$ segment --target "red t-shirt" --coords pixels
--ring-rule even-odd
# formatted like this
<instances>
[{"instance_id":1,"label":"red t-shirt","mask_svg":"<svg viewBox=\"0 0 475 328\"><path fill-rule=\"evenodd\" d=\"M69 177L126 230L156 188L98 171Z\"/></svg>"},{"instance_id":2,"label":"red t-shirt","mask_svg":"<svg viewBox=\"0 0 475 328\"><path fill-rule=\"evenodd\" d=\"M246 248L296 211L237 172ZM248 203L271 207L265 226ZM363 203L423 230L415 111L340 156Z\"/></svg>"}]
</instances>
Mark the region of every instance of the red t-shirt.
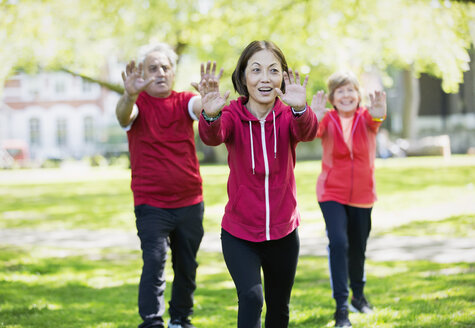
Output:
<instances>
[{"instance_id":1,"label":"red t-shirt","mask_svg":"<svg viewBox=\"0 0 475 328\"><path fill-rule=\"evenodd\" d=\"M139 112L130 129L127 133L128 137L132 177L131 188L133 192L135 206L143 204L164 208L175 208L193 205L202 201L202 181L199 170L199 165L196 153L194 138L193 121L188 112L188 104L194 94L190 92L178 92L172 91L171 95L166 98L153 97L144 92L140 94L136 102Z\"/></svg>"}]
</instances>

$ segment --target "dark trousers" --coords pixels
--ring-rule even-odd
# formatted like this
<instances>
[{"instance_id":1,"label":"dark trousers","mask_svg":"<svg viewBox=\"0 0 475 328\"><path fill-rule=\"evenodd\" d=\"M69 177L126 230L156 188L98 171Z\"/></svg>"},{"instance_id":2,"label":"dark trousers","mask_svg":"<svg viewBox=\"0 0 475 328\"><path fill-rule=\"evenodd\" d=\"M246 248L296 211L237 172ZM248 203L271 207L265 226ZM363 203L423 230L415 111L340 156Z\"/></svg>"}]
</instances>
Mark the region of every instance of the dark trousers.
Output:
<instances>
[{"instance_id":1,"label":"dark trousers","mask_svg":"<svg viewBox=\"0 0 475 328\"><path fill-rule=\"evenodd\" d=\"M138 303L139 313L144 322L138 328L163 327L163 321L162 317L165 311L164 294L166 281L165 276L165 265L167 257L168 246L170 246L172 257L172 264L174 276L169 307L170 318L187 317L193 313L193 294L196 287L195 279L197 266L196 257L204 232L202 223L203 219L204 206L202 202L188 207L171 209L154 207L149 205L139 205L135 207L136 224L141 244L143 263L142 273L140 281Z\"/></svg>"},{"instance_id":2,"label":"dark trousers","mask_svg":"<svg viewBox=\"0 0 475 328\"><path fill-rule=\"evenodd\" d=\"M239 303L237 328L261 328L261 314L264 300L261 278L261 267L263 272L266 308L265 327L272 328L288 328L289 316L289 306L291 291L294 281L298 259L300 241L297 230L282 239L262 242L252 242L236 238L223 229L221 235L223 253L226 264L236 287Z\"/></svg>"},{"instance_id":3,"label":"dark trousers","mask_svg":"<svg viewBox=\"0 0 475 328\"><path fill-rule=\"evenodd\" d=\"M329 241L329 254L330 276L333 294L337 308L348 307L348 298L349 294L348 283L348 276L350 281L350 286L354 297L358 298L362 296L365 283L364 265L365 263L365 254L367 242L371 228L371 214L372 208L360 208L342 204L332 201L328 201L319 203L326 225L327 234Z\"/></svg>"}]
</instances>

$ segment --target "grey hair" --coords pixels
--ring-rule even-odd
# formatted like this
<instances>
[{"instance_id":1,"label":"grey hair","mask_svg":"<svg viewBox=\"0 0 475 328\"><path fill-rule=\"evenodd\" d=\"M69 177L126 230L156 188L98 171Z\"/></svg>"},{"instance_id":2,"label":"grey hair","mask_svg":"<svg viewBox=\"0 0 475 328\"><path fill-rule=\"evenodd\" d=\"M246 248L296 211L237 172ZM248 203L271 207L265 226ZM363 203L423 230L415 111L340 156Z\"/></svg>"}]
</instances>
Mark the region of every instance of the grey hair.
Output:
<instances>
[{"instance_id":1,"label":"grey hair","mask_svg":"<svg viewBox=\"0 0 475 328\"><path fill-rule=\"evenodd\" d=\"M156 44L152 44L146 45L141 47L139 51L139 62L143 63L144 62L146 57L151 53L155 52L159 52L165 55L169 60L173 70L173 72L175 72L178 56L174 50L168 44L164 43L154 43Z\"/></svg>"}]
</instances>

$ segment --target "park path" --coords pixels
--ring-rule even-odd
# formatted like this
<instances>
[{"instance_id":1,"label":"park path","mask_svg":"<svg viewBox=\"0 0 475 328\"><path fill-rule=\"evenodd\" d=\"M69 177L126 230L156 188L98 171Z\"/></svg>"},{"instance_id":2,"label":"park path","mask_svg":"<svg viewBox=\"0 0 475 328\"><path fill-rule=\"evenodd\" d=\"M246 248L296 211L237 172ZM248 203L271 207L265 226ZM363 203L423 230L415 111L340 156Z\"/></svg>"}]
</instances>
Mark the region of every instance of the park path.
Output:
<instances>
[{"instance_id":1,"label":"park path","mask_svg":"<svg viewBox=\"0 0 475 328\"><path fill-rule=\"evenodd\" d=\"M367 258L377 261L412 260L426 260L443 263L466 262L475 263L475 236L460 238L453 238L441 236L400 236L390 233L393 228L415 221L425 221L429 224L437 224L437 221L452 216L475 213L475 203L473 199L473 193L467 193L445 203L440 203L427 208L409 208L395 212L382 212L376 207L373 213L373 226L367 249ZM141 247L135 231L109 230L83 230L79 229L46 231L24 228L18 229L9 228L0 230L0 247L9 245L22 246L43 246L59 248L65 253L77 251L86 251L96 249L121 248L137 250ZM301 243L300 255L327 256L327 240L325 234L323 220L314 220L310 222L303 222L299 228L299 232ZM206 252L221 252L221 247L219 232L206 232L202 242L200 250ZM316 217L316 212L303 212L302 217Z\"/></svg>"},{"instance_id":2,"label":"park path","mask_svg":"<svg viewBox=\"0 0 475 328\"><path fill-rule=\"evenodd\" d=\"M443 263L464 262L475 262L475 238L469 238L414 237L387 235L371 237L368 243L367 258L376 261L414 260L426 260ZM122 231L106 230L93 231L85 230L62 230L43 232L30 229L2 229L0 233L0 245L31 246L43 246L58 247L64 250L79 250L84 251L96 249L119 248L138 250L140 246L138 238L135 233ZM299 230L301 242L301 255L327 256L327 238L321 234L315 235L306 231L304 225ZM219 233L205 233L200 250L206 252L221 252L221 247Z\"/></svg>"}]
</instances>

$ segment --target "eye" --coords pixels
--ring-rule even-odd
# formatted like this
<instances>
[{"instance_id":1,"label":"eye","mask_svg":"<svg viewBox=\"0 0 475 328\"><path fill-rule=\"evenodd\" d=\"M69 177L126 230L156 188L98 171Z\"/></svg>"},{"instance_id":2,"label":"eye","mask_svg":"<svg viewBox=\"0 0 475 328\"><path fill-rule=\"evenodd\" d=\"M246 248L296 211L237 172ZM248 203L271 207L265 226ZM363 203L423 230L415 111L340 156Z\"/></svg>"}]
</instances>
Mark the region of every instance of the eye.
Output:
<instances>
[{"instance_id":1,"label":"eye","mask_svg":"<svg viewBox=\"0 0 475 328\"><path fill-rule=\"evenodd\" d=\"M150 72L155 72L157 70L157 66L150 66L149 69Z\"/></svg>"},{"instance_id":2,"label":"eye","mask_svg":"<svg viewBox=\"0 0 475 328\"><path fill-rule=\"evenodd\" d=\"M278 74L280 71L276 68L272 68L271 70L271 74L272 73Z\"/></svg>"},{"instance_id":3,"label":"eye","mask_svg":"<svg viewBox=\"0 0 475 328\"><path fill-rule=\"evenodd\" d=\"M251 71L254 72L258 72L261 70L257 67L254 67L254 69L253 67Z\"/></svg>"},{"instance_id":4,"label":"eye","mask_svg":"<svg viewBox=\"0 0 475 328\"><path fill-rule=\"evenodd\" d=\"M162 66L163 71L166 72L170 69L169 68L168 66Z\"/></svg>"}]
</instances>

